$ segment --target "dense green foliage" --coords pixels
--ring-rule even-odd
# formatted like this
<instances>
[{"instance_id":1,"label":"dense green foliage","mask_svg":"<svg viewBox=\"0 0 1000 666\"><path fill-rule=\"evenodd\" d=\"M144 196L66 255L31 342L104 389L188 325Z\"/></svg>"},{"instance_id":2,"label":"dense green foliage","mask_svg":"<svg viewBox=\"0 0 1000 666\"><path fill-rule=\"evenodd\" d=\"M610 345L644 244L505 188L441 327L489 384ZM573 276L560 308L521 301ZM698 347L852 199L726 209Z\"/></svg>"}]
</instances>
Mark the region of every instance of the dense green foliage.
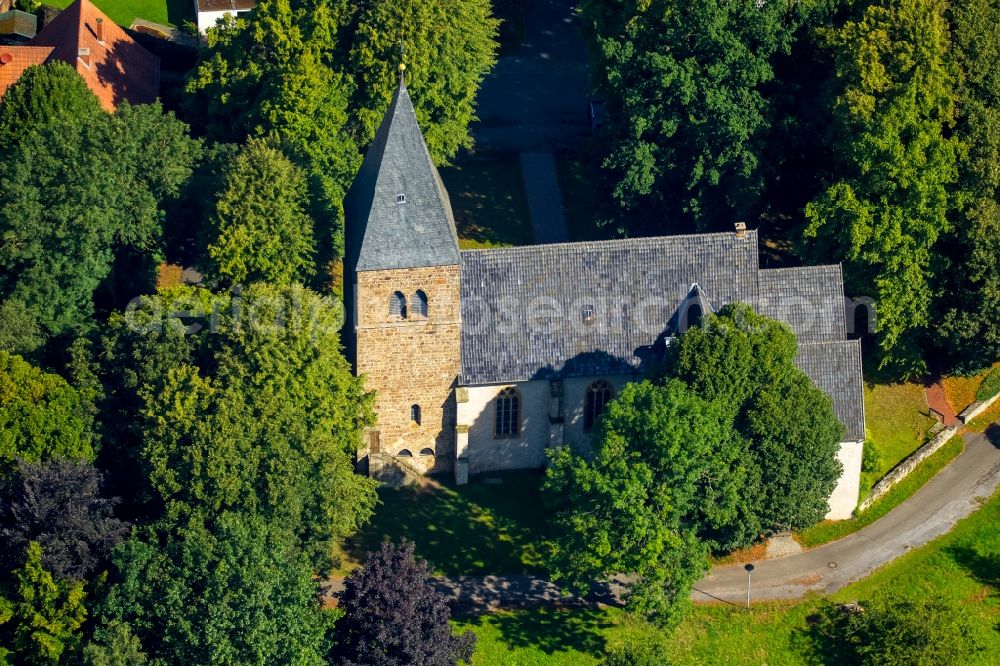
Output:
<instances>
[{"instance_id":1,"label":"dense green foliage","mask_svg":"<svg viewBox=\"0 0 1000 666\"><path fill-rule=\"evenodd\" d=\"M470 631L453 636L447 598L430 583L427 562L414 559L414 543L404 541L400 544L382 544L376 552L369 553L363 566L351 573L344 581L344 589L339 595L339 609L345 614L337 621L338 639L335 651L336 663L346 666L405 666L409 664L432 664L442 666L454 666L460 662L470 663L475 644L475 635Z\"/></svg>"},{"instance_id":2,"label":"dense green foliage","mask_svg":"<svg viewBox=\"0 0 1000 666\"><path fill-rule=\"evenodd\" d=\"M308 214L308 186L306 174L291 162L278 150L259 140L252 139L226 168L208 231L209 241L206 251L207 275L229 284L263 281L276 284L307 281L315 271L312 221Z\"/></svg>"},{"instance_id":3,"label":"dense green foliage","mask_svg":"<svg viewBox=\"0 0 1000 666\"><path fill-rule=\"evenodd\" d=\"M955 71L948 60L948 29L940 0L892 0L883 5L871 5L858 19L826 33L828 44L835 54L838 89L833 109L834 124L831 130L841 151L840 173L821 196L806 206L805 213L810 222L805 235L818 241L813 247L816 257L835 255L849 260L852 279L872 288L877 304L879 341L883 354L882 365L895 366L901 374L912 377L924 371L915 331L928 326L933 294L932 248L943 232L949 231L949 188L956 180L959 142L951 133L955 117Z\"/></svg>"},{"instance_id":4,"label":"dense green foliage","mask_svg":"<svg viewBox=\"0 0 1000 666\"><path fill-rule=\"evenodd\" d=\"M241 143L248 135L271 139L310 174L311 211L316 225L321 259L339 256L343 252L342 200L360 164L360 156L372 138L398 80L397 64L412 63L407 80L432 155L439 163L448 160L460 147L469 145L468 124L474 119L473 104L478 85L494 61L496 25L486 0L466 0L351 3L346 0L265 0L248 16L211 32L207 51L187 85L190 118L198 118L211 139Z\"/></svg>"},{"instance_id":5,"label":"dense green foliage","mask_svg":"<svg viewBox=\"0 0 1000 666\"><path fill-rule=\"evenodd\" d=\"M959 607L941 601L928 599L917 601L879 597L869 602L861 602L862 610L851 612L834 607L826 608L820 625L814 630L827 645L826 651L837 663L864 666L908 666L914 664L932 664L944 666L966 664L976 650L969 624Z\"/></svg>"},{"instance_id":6,"label":"dense green foliage","mask_svg":"<svg viewBox=\"0 0 1000 666\"><path fill-rule=\"evenodd\" d=\"M84 600L86 595L82 581L58 581L42 565L42 547L37 543L31 542L26 549L22 566L14 571L14 593L11 599L0 598L0 658L5 650L18 655L21 664L58 664L63 658L76 652L79 648L81 639L79 631L87 616Z\"/></svg>"},{"instance_id":7,"label":"dense green foliage","mask_svg":"<svg viewBox=\"0 0 1000 666\"><path fill-rule=\"evenodd\" d=\"M949 263L940 273L944 297L939 299L940 331L943 343L932 340L933 345L965 370L988 365L1000 357L1000 231L1000 74L996 66L1000 56L1000 6L990 0L967 0L950 4L948 9L952 24L954 57L962 74L959 81L957 134L962 138L966 151L960 162L960 196L954 229L945 242Z\"/></svg>"},{"instance_id":8,"label":"dense green foliage","mask_svg":"<svg viewBox=\"0 0 1000 666\"><path fill-rule=\"evenodd\" d=\"M12 470L15 459L36 462L60 457L74 460L90 461L95 457L94 413L93 396L71 386L58 375L42 371L17 356L0 351L0 476L7 476Z\"/></svg>"},{"instance_id":9,"label":"dense green foliage","mask_svg":"<svg viewBox=\"0 0 1000 666\"><path fill-rule=\"evenodd\" d=\"M347 69L355 83L349 110L355 119L358 143L363 147L370 143L395 91L399 62L406 66L405 79L413 101L416 114L432 157L437 164L446 163L461 148L468 148L473 143L467 127L475 118L475 97L482 80L495 62L497 20L492 17L490 2L482 0L406 0L375 0L361 5L351 42Z\"/></svg>"},{"instance_id":10,"label":"dense green foliage","mask_svg":"<svg viewBox=\"0 0 1000 666\"><path fill-rule=\"evenodd\" d=\"M75 100L82 94L78 75L68 76L56 67L47 79L40 74L27 80L24 91L16 83L18 102L8 110L14 119L36 108L42 115L50 95L57 100L66 98L72 114L57 113L47 122L21 124L18 140L0 144L0 156L8 166L0 196L0 299L0 309L16 320L1 327L0 349L25 353L34 351L51 337L83 331L89 327L94 310L94 294L111 273L116 256L128 250L151 260L160 246L164 200L178 194L199 154L199 144L188 137L186 126L156 104L137 107L123 105L115 115L87 112L88 106Z\"/></svg>"},{"instance_id":11,"label":"dense green foliage","mask_svg":"<svg viewBox=\"0 0 1000 666\"><path fill-rule=\"evenodd\" d=\"M794 335L786 325L756 314L746 305L724 306L717 315L707 316L702 326L691 328L670 345L666 366L668 375L686 382L697 395L724 406L737 432L749 442L750 483L742 490L741 505L745 513L737 530L719 538L729 548L748 544L759 534L806 527L821 520L828 510L827 500L842 471L836 457L844 429L833 412L832 402L793 362L797 350Z\"/></svg>"},{"instance_id":12,"label":"dense green foliage","mask_svg":"<svg viewBox=\"0 0 1000 666\"><path fill-rule=\"evenodd\" d=\"M886 376L904 378L952 368L974 370L994 362L1000 353L1000 170L1000 82L995 65L1000 49L1000 9L990 0L955 3L925 0L731 2L670 0L594 2L582 3L586 29L592 41L598 86L607 106L608 120L602 132L605 171L615 200L604 215L611 224L637 234L730 228L734 221L745 220L776 244L797 240L792 261L843 262L847 293L876 300L877 363Z\"/></svg>"},{"instance_id":13,"label":"dense green foliage","mask_svg":"<svg viewBox=\"0 0 1000 666\"><path fill-rule=\"evenodd\" d=\"M43 127L61 120L98 121L103 113L99 101L73 67L59 60L45 65L29 67L18 80L0 99L0 146L12 146L21 138Z\"/></svg>"},{"instance_id":14,"label":"dense green foliage","mask_svg":"<svg viewBox=\"0 0 1000 666\"><path fill-rule=\"evenodd\" d=\"M318 572L329 569L333 544L356 529L370 515L376 498L372 481L353 473L353 465L362 427L372 421L370 399L340 353L340 312L327 300L299 286L281 287L258 283L238 295L214 294L201 288L177 288L143 300L133 311L111 318L112 334L105 339L105 352L111 372L106 375L108 397L121 412L107 414L106 443L111 458L133 459L147 485L139 491L164 509L167 516L184 524L195 518L203 521L224 511L264 516L273 529L305 552L309 562ZM189 328L171 313L187 313Z\"/></svg>"},{"instance_id":15,"label":"dense green foliage","mask_svg":"<svg viewBox=\"0 0 1000 666\"><path fill-rule=\"evenodd\" d=\"M605 165L611 170L615 199L623 225L632 230L655 231L664 218L679 226L679 220L689 220L702 230L745 218L754 210L763 189L765 170L760 157L772 122L773 104L764 91L774 77L773 57L788 50L793 26L789 4L782 2L739 2L655 0L648 2L591 0L582 4L584 18L595 36L598 72L608 103L609 120L614 139Z\"/></svg>"},{"instance_id":16,"label":"dense green foliage","mask_svg":"<svg viewBox=\"0 0 1000 666\"><path fill-rule=\"evenodd\" d=\"M821 520L829 509L827 501L842 470L836 457L844 428L834 415L830 399L793 365L796 343L788 326L755 314L747 305L730 305L680 336L670 345L664 378L626 386L607 408L594 441L595 453L590 460L565 448L552 452L544 492L555 516L555 550L551 566L554 576L579 593L588 590L591 583L624 572L637 576L629 586L628 605L664 625L676 624L687 604L691 587L706 570L708 552L750 545L763 534L805 527Z\"/></svg>"},{"instance_id":17,"label":"dense green foliage","mask_svg":"<svg viewBox=\"0 0 1000 666\"><path fill-rule=\"evenodd\" d=\"M592 583L624 571L639 577L630 587L627 605L668 625L675 623L687 604L691 587L707 568L708 545L699 536L731 525L738 515L739 494L747 479L742 460L746 458L746 444L732 429L721 406L698 397L682 383L674 380L661 386L648 382L627 385L610 405L602 419L592 461L563 448L552 451L544 492L553 512L556 536L552 570L554 577L578 592L586 592Z\"/></svg>"},{"instance_id":18,"label":"dense green foliage","mask_svg":"<svg viewBox=\"0 0 1000 666\"><path fill-rule=\"evenodd\" d=\"M104 619L126 624L140 640L145 654L159 664L323 664L325 635L330 623L320 611L317 588L309 567L261 517L224 512L203 523L199 520L173 527L166 520L140 530L118 552L116 557L120 578L112 588L103 607Z\"/></svg>"}]
</instances>

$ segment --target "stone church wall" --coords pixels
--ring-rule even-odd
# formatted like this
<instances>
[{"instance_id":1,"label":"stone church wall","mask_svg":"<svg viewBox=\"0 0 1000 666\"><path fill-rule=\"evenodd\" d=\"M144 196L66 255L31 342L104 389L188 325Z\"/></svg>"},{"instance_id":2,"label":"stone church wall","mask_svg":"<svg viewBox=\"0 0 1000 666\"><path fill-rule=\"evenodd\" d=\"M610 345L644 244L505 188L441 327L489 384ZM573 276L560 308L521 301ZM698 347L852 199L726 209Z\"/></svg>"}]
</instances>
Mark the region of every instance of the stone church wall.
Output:
<instances>
[{"instance_id":1,"label":"stone church wall","mask_svg":"<svg viewBox=\"0 0 1000 666\"><path fill-rule=\"evenodd\" d=\"M837 457L843 466L843 472L829 499L830 512L824 517L829 520L844 520L850 518L858 503L863 446L863 441L848 441L841 443Z\"/></svg>"},{"instance_id":2,"label":"stone church wall","mask_svg":"<svg viewBox=\"0 0 1000 666\"><path fill-rule=\"evenodd\" d=\"M455 423L454 384L460 369L460 319L458 266L439 267L362 272L357 274L356 292L356 326L357 372L366 376L366 387L377 392L375 404L379 445L383 453L397 455L404 449L412 453L412 465L427 471L449 471L454 453ZM408 318L392 317L389 312L389 300L395 291L403 292L409 304ZM427 294L428 317L415 317L414 296L418 288ZM411 405L420 406L420 425L411 420ZM431 449L436 456L420 455L423 449Z\"/></svg>"}]
</instances>

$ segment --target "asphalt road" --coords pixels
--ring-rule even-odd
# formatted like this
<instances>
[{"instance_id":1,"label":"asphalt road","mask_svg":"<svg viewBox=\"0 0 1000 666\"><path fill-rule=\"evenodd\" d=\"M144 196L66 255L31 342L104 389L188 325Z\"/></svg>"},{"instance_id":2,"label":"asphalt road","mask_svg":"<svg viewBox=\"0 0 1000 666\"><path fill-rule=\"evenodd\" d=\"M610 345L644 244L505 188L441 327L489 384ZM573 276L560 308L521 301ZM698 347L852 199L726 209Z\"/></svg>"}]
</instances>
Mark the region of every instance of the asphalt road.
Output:
<instances>
[{"instance_id":1,"label":"asphalt road","mask_svg":"<svg viewBox=\"0 0 1000 666\"><path fill-rule=\"evenodd\" d=\"M887 515L866 528L835 542L800 554L756 563L752 576L752 599L760 600L799 598L810 592L831 593L870 574L878 568L947 532L961 519L969 515L1000 486L1000 426L993 424L987 434L966 434L966 450L915 494ZM722 600L745 604L747 576L742 564L714 568L697 586L692 598L697 601Z\"/></svg>"}]
</instances>

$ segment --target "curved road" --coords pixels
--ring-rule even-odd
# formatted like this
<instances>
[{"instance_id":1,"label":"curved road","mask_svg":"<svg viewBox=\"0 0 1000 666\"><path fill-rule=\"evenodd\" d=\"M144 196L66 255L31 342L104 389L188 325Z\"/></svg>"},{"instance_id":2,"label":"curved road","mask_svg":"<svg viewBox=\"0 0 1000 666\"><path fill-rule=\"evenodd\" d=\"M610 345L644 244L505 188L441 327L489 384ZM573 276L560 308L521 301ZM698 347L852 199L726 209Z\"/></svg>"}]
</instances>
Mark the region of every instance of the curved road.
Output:
<instances>
[{"instance_id":1,"label":"curved road","mask_svg":"<svg viewBox=\"0 0 1000 666\"><path fill-rule=\"evenodd\" d=\"M831 593L870 574L876 569L949 531L956 522L970 514L1000 486L1000 426L994 424L985 434L966 434L966 450L910 498L878 521L847 537L803 553L756 563L752 576L752 599L797 599L809 592ZM735 602L745 602L747 577L743 564L715 568L698 584L692 598L697 601L725 600Z\"/></svg>"},{"instance_id":2,"label":"curved road","mask_svg":"<svg viewBox=\"0 0 1000 666\"><path fill-rule=\"evenodd\" d=\"M876 569L946 533L961 519L969 515L1000 487L1000 425L994 424L983 434L966 434L966 450L916 493L884 517L865 528L838 541L799 554L754 563L752 600L792 599L801 597L810 592L831 593L870 574ZM545 605L582 603L579 599L561 597L557 587L549 581L525 575L509 576L461 576L434 579L435 586L447 595L453 605L477 611ZM742 564L715 568L695 586L692 599L701 602L722 601L745 604L747 578ZM614 584L594 594L596 600L615 604L620 598L621 586Z\"/></svg>"}]
</instances>

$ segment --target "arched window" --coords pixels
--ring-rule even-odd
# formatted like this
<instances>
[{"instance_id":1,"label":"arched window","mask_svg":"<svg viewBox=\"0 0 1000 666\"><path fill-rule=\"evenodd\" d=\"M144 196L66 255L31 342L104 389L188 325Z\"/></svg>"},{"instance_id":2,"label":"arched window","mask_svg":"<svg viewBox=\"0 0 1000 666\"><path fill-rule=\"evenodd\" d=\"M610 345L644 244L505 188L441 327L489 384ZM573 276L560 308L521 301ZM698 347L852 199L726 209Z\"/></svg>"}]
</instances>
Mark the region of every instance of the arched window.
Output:
<instances>
[{"instance_id":1,"label":"arched window","mask_svg":"<svg viewBox=\"0 0 1000 666\"><path fill-rule=\"evenodd\" d=\"M686 312L686 323L685 330L694 326L700 326L702 319L702 315L703 315L701 306L697 303L690 303Z\"/></svg>"},{"instance_id":2,"label":"arched window","mask_svg":"<svg viewBox=\"0 0 1000 666\"><path fill-rule=\"evenodd\" d=\"M411 421L417 425L421 425L421 407L417 404L413 404L410 409L410 415Z\"/></svg>"},{"instance_id":3,"label":"arched window","mask_svg":"<svg viewBox=\"0 0 1000 666\"><path fill-rule=\"evenodd\" d=\"M599 380L588 387L585 398L584 421L584 427L586 431L592 429L603 412L608 402L610 402L614 395L614 391L611 385L607 382L603 380Z\"/></svg>"},{"instance_id":4,"label":"arched window","mask_svg":"<svg viewBox=\"0 0 1000 666\"><path fill-rule=\"evenodd\" d=\"M407 308L406 297L401 292L397 291L392 294L389 300L389 313L390 317L405 319L407 315Z\"/></svg>"},{"instance_id":5,"label":"arched window","mask_svg":"<svg viewBox=\"0 0 1000 666\"><path fill-rule=\"evenodd\" d=\"M407 449L402 449L397 455L397 457L402 458L412 458L413 456L411 451Z\"/></svg>"},{"instance_id":6,"label":"arched window","mask_svg":"<svg viewBox=\"0 0 1000 666\"><path fill-rule=\"evenodd\" d=\"M427 318L428 314L428 299L426 293L421 290L417 290L414 295L412 301L412 312L413 316L421 318Z\"/></svg>"},{"instance_id":7,"label":"arched window","mask_svg":"<svg viewBox=\"0 0 1000 666\"><path fill-rule=\"evenodd\" d=\"M432 448L423 448L420 452L419 456L430 457L436 456Z\"/></svg>"},{"instance_id":8,"label":"arched window","mask_svg":"<svg viewBox=\"0 0 1000 666\"><path fill-rule=\"evenodd\" d=\"M507 387L500 392L496 399L495 432L495 438L513 438L519 436L520 426L520 398L517 392L512 387Z\"/></svg>"}]
</instances>

